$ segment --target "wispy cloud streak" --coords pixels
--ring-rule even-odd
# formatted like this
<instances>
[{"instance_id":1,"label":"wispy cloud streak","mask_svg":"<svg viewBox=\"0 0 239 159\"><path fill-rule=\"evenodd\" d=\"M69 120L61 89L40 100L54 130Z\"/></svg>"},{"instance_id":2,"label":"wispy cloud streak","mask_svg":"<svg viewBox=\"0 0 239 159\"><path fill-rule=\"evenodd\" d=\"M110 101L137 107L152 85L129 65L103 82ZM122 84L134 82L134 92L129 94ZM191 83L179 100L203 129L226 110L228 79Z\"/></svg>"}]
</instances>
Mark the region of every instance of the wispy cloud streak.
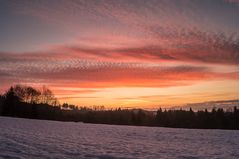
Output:
<instances>
[{"instance_id":1,"label":"wispy cloud streak","mask_svg":"<svg viewBox=\"0 0 239 159\"><path fill-rule=\"evenodd\" d=\"M7 15L20 26L16 28L8 26L13 30L6 29L13 39L18 36L24 41L28 32L20 34L22 22L28 23L27 27L35 34L29 39L34 41L37 36L43 44L46 38L41 36L43 32L55 32L65 36L65 42L52 44L42 48L26 52L22 51L4 51L0 49L0 81L4 88L15 83L46 84L51 86L64 99L66 94L72 95L77 99L82 94L96 93L95 89L122 87L157 87L190 86L204 81L223 80L239 81L239 16L238 0L219 0L215 1L201 0L146 0L122 0L118 1L102 0L74 0L30 1L24 0L20 2L16 0L8 1L3 0L8 14L3 10L4 15ZM37 30L34 26L39 23L50 30ZM57 34L51 36L52 39L58 40ZM72 87L86 89L74 91ZM0 42L8 39L0 37ZM18 48L10 41L11 46ZM67 90L63 93L64 88L72 88Z\"/></svg>"}]
</instances>

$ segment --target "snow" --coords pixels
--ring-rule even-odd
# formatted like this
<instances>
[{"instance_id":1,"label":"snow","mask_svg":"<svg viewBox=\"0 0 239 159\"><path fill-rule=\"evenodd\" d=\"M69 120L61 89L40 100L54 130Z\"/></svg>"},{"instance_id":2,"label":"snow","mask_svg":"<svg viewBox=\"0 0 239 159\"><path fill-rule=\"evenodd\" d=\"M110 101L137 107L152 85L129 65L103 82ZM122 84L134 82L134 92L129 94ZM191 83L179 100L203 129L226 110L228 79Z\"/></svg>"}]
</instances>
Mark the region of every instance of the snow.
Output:
<instances>
[{"instance_id":1,"label":"snow","mask_svg":"<svg viewBox=\"0 0 239 159\"><path fill-rule=\"evenodd\" d=\"M97 124L89 124L70 122L64 122L40 120L22 119L18 118L0 117L0 158L29 158L33 159L42 158L76 159L93 158L103 159L124 158L180 158L184 159L211 158L209 159L217 158L238 159L239 153L239 131L225 130L174 129L170 128L148 127L125 126L121 126Z\"/></svg>"}]
</instances>

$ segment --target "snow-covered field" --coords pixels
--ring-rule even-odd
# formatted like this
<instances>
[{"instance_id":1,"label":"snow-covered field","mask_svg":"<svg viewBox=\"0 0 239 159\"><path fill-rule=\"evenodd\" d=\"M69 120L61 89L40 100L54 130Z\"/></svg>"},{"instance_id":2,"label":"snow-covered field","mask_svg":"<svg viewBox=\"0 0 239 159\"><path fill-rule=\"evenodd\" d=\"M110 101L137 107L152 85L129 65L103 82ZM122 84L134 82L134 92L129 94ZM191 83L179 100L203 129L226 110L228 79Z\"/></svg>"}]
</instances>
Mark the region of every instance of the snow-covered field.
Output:
<instances>
[{"instance_id":1,"label":"snow-covered field","mask_svg":"<svg viewBox=\"0 0 239 159\"><path fill-rule=\"evenodd\" d=\"M63 122L25 119L16 118L0 117L0 158L25 158L29 159L40 158L57 158L61 159L94 158L104 159L119 158L147 158L151 159L156 158L178 158L187 159L208 158L239 159L239 131L221 130L199 130L179 129L148 127L122 126L88 124L69 122Z\"/></svg>"}]
</instances>

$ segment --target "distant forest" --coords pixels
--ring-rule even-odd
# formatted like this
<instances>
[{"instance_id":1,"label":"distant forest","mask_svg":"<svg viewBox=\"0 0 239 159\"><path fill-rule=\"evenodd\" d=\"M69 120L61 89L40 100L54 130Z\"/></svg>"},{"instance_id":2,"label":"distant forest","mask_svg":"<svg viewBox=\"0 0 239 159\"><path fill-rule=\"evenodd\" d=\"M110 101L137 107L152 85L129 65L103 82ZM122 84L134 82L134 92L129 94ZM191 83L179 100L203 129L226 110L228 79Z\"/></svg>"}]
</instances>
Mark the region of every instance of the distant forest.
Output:
<instances>
[{"instance_id":1,"label":"distant forest","mask_svg":"<svg viewBox=\"0 0 239 159\"><path fill-rule=\"evenodd\" d=\"M239 129L239 110L235 106L233 111L225 111L222 109L212 109L212 111L207 110L194 112L192 109L188 110L162 110L161 108L156 112L139 109L122 109L118 108L113 110L106 110L101 107L90 108L84 107L79 107L65 103L60 105L57 99L52 92L52 91L45 87L39 90L29 86L15 85L5 92L4 94L0 95L0 116L8 116L24 118L39 119L63 121L70 121L90 123L108 124L125 125L148 126L154 126L178 128L189 128L212 129Z\"/></svg>"}]
</instances>

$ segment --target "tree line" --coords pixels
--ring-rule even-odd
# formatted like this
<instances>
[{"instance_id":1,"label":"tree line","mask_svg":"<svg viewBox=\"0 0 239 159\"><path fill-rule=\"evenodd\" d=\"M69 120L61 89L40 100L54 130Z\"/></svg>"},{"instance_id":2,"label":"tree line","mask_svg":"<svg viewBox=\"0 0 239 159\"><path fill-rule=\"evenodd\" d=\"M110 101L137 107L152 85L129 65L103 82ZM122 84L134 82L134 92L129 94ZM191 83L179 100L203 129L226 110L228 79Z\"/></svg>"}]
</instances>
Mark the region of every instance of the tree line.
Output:
<instances>
[{"instance_id":1,"label":"tree line","mask_svg":"<svg viewBox=\"0 0 239 159\"><path fill-rule=\"evenodd\" d=\"M113 110L105 110L103 106L90 108L84 107L79 107L65 103L60 105L57 99L52 92L52 91L45 87L38 89L29 86L19 85L11 86L3 95L0 95L0 115L26 118L51 120L66 121L70 121L90 123L110 124L125 125L154 126L180 128L191 128L214 129L239 129L239 110L235 106L233 111L225 111L222 109L212 109L212 111L207 110L195 112L191 109L189 111L183 110L163 110L160 108L157 112L147 111L140 109L122 109L118 108Z\"/></svg>"}]
</instances>

